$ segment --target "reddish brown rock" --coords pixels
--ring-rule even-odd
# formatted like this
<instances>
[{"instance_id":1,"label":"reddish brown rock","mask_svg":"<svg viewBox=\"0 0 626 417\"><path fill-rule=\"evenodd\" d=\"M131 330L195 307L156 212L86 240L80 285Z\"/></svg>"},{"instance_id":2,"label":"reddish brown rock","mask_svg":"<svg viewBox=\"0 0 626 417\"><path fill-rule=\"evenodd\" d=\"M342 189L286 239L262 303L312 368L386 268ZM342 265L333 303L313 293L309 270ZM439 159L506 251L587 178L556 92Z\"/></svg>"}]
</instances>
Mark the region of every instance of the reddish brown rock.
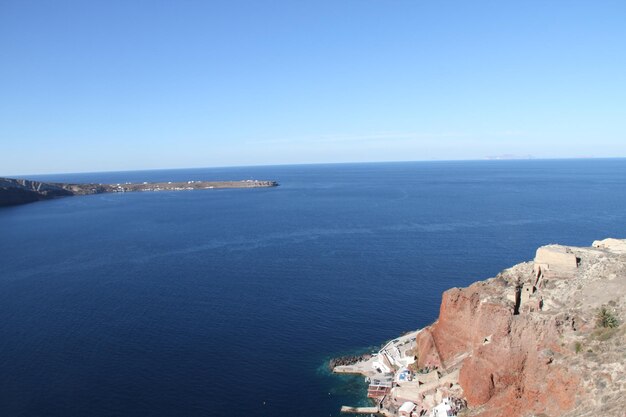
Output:
<instances>
[{"instance_id":1,"label":"reddish brown rock","mask_svg":"<svg viewBox=\"0 0 626 417\"><path fill-rule=\"evenodd\" d=\"M559 345L560 327L571 324L566 321L559 321L548 315L524 313L516 314L515 303L506 298L506 289L496 278L488 281L478 282L465 289L456 288L446 291L443 295L438 321L418 334L417 339L420 366L439 365L444 371L460 368L459 383L470 408L478 411L472 415L516 417L536 413L543 413L548 416L558 416L574 407L576 395L580 392L579 378L565 367L554 362L552 348L556 349ZM512 281L507 283L514 288L516 283Z\"/></svg>"}]
</instances>

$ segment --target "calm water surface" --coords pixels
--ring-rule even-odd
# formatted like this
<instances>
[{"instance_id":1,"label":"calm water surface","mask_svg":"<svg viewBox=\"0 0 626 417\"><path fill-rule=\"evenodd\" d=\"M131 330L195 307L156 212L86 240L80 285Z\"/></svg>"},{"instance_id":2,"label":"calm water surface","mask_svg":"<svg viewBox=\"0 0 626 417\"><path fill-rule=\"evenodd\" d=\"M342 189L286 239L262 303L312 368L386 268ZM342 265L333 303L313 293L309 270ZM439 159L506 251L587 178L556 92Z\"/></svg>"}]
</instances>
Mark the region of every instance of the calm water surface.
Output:
<instances>
[{"instance_id":1,"label":"calm water surface","mask_svg":"<svg viewBox=\"0 0 626 417\"><path fill-rule=\"evenodd\" d=\"M626 160L570 160L357 164L154 171L45 176L40 179L59 181L125 182L248 179L275 179L282 184L276 189L220 190L102 195L68 198L0 210L0 416L337 416L340 405L361 402L361 380L332 377L323 370L328 357L377 345L405 331L424 326L436 318L442 290L495 275L500 269L532 258L537 246L554 242L587 246L594 238L626 237Z\"/></svg>"}]
</instances>

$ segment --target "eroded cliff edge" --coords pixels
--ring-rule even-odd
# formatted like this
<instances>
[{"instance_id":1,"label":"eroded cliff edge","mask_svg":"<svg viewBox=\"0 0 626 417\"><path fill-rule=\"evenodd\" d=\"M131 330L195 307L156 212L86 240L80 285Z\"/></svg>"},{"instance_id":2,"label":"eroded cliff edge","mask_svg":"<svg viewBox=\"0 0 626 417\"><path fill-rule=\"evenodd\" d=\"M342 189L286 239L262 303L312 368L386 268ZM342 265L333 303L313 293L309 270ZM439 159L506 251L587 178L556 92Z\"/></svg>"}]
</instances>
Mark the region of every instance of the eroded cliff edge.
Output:
<instances>
[{"instance_id":1,"label":"eroded cliff edge","mask_svg":"<svg viewBox=\"0 0 626 417\"><path fill-rule=\"evenodd\" d=\"M444 292L438 321L416 334L417 368L437 367L442 374L457 375L456 381L425 392L418 399L440 398L444 396L464 398L469 406L463 415L488 417L493 416L626 416L626 329L624 323L624 307L626 303L626 240L606 239L585 248L550 245L538 249L534 261L520 264L504 271L494 278L476 283L466 288L454 288ZM604 326L598 322L602 310L613 318L615 326Z\"/></svg>"}]
</instances>

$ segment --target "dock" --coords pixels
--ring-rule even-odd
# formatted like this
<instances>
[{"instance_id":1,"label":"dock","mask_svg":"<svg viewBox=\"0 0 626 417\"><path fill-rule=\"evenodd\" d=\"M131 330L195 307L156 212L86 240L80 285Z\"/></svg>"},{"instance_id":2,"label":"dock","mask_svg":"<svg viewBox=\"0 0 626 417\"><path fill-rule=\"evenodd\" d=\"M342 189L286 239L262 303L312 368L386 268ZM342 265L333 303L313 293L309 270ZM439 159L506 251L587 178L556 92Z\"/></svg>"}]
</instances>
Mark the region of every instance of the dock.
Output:
<instances>
[{"instance_id":1,"label":"dock","mask_svg":"<svg viewBox=\"0 0 626 417\"><path fill-rule=\"evenodd\" d=\"M341 413L362 414L377 414L381 413L380 408L375 406L367 407L358 407L342 406L341 409Z\"/></svg>"},{"instance_id":2,"label":"dock","mask_svg":"<svg viewBox=\"0 0 626 417\"><path fill-rule=\"evenodd\" d=\"M347 365L338 365L333 367L333 372L339 374L359 374L365 376L369 384L367 394L368 398L377 402L377 406L364 406L358 407L342 406L340 411L347 414L380 415L387 417L393 417L397 415L395 411L388 409L385 400L389 394L394 384L394 379L396 371L405 367L414 360L412 351L416 342L416 336L421 330L409 332L402 336L388 342L377 354L373 354L366 359Z\"/></svg>"}]
</instances>

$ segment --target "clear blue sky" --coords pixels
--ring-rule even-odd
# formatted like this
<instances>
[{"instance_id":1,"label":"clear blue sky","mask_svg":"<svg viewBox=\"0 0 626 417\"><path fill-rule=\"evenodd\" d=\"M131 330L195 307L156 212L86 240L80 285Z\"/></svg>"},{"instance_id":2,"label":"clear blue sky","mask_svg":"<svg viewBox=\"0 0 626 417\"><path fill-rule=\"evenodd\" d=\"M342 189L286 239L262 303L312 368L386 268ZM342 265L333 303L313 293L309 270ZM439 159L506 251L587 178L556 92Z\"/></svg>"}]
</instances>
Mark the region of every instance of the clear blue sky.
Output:
<instances>
[{"instance_id":1,"label":"clear blue sky","mask_svg":"<svg viewBox=\"0 0 626 417\"><path fill-rule=\"evenodd\" d=\"M473 159L506 154L546 157L626 156L626 1L424 1L342 0L236 1L61 1L0 0L0 175L184 167L358 161Z\"/></svg>"}]
</instances>

